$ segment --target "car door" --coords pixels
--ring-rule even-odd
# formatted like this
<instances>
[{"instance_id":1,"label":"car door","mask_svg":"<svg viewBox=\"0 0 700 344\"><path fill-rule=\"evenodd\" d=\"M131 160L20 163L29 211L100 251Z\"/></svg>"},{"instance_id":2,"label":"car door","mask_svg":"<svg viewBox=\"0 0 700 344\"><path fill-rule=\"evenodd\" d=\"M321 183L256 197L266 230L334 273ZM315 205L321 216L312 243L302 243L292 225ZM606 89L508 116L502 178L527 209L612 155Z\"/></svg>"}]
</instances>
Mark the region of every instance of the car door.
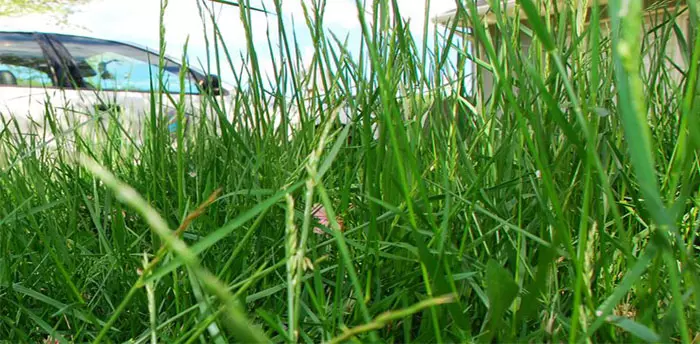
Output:
<instances>
[{"instance_id":1,"label":"car door","mask_svg":"<svg viewBox=\"0 0 700 344\"><path fill-rule=\"evenodd\" d=\"M48 56L47 52L41 42L41 35L33 33L9 32L0 32L0 120L0 130L7 128L16 128L14 121L22 129L26 130L30 127L32 122L40 121L45 113L47 99L58 96L61 89L57 67Z\"/></svg>"},{"instance_id":2,"label":"car door","mask_svg":"<svg viewBox=\"0 0 700 344\"><path fill-rule=\"evenodd\" d=\"M166 62L161 84L158 74L159 56L144 49L118 42L86 37L54 34L47 37L48 42L59 57L63 69L70 71L72 79L72 89L66 89L61 102L69 106L74 113L73 117L78 119L82 116L84 121L93 121L98 118L111 117L117 119L119 126L135 138L141 138L149 120L151 109L151 90L161 90L177 101L181 88L179 77L181 66L169 59ZM185 74L184 89L186 95L185 112L194 113L200 102L200 88L197 79L189 69ZM175 107L167 96L163 96L164 112L171 122L171 130L174 129Z\"/></svg>"}]
</instances>

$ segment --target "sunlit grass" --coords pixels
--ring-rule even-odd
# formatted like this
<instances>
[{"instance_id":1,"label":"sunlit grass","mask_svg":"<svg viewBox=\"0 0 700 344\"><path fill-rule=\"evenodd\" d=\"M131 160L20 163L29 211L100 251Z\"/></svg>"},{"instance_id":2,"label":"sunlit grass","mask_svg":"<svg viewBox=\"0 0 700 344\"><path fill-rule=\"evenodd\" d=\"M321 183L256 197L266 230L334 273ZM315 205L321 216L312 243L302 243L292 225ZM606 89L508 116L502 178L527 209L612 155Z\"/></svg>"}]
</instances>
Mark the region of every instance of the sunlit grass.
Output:
<instances>
[{"instance_id":1,"label":"sunlit grass","mask_svg":"<svg viewBox=\"0 0 700 344\"><path fill-rule=\"evenodd\" d=\"M495 30L476 24L468 40L448 28L437 28L434 40L419 40L399 17L395 1L369 5L357 0L362 28L362 48L354 50L322 27L320 9L308 7L306 20L316 52L309 66L299 60L298 34L281 24L267 47L253 46L250 11L240 11L248 45L243 68L236 67L208 3L202 3L203 20L211 20L211 73L232 70L238 83L229 103L219 96L205 95L200 110L190 115L184 95L151 94L152 105L137 136L117 113L72 122L51 106L33 135L24 134L15 120L5 115L0 145L0 341L37 342L50 337L65 342L209 343L244 342L613 342L692 342L700 332L698 253L699 165L698 76L700 40L695 24L689 38L670 19L652 28L640 25L642 10L620 0L586 14L583 7L561 6L556 17L538 17L539 0L519 1L528 18L506 17L495 11ZM670 34L683 43L684 61L674 71L664 52ZM257 55L262 48L274 54L274 75L264 78ZM456 18L463 23L481 23L472 2L461 4ZM697 24L699 7L690 1L691 9L665 11L659 19L686 14ZM494 90L483 92L486 69L494 75ZM325 210L327 225L320 225L314 215L319 203ZM523 35L534 38L527 53L519 47ZM174 133L164 107L176 108Z\"/></svg>"}]
</instances>

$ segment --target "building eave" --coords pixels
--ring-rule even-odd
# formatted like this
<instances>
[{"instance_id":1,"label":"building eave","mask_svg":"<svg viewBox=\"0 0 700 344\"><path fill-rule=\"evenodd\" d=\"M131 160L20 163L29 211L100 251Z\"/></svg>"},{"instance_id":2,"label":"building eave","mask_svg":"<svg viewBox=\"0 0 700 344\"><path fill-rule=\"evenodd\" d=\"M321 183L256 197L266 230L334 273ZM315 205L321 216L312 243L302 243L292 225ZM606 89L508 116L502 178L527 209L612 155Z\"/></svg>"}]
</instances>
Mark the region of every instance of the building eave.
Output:
<instances>
[{"instance_id":1,"label":"building eave","mask_svg":"<svg viewBox=\"0 0 700 344\"><path fill-rule=\"evenodd\" d=\"M487 0L479 0L476 7L478 16L481 20L482 24L487 25L494 24L496 20L495 14ZM437 24L448 26L452 25L457 13L457 9L453 9L434 17L433 21ZM503 5L502 11L509 16L514 16L516 13L516 0L495 0L497 1L501 1ZM664 0L643 0L647 8L662 5L667 1L670 6L674 1ZM603 6L608 4L609 0L597 0L599 5ZM466 23L457 23L457 27L470 28L470 26ZM680 6L685 8L686 0L680 0ZM541 15L545 15L547 11L544 7L540 9ZM520 17L524 19L527 15L520 9ZM559 6L564 6L564 0L558 0ZM588 7L593 6L593 1L587 2ZM673 5L669 7L675 7L675 3ZM658 9L654 9L653 11L658 11ZM641 0L634 0L637 1L643 1Z\"/></svg>"}]
</instances>

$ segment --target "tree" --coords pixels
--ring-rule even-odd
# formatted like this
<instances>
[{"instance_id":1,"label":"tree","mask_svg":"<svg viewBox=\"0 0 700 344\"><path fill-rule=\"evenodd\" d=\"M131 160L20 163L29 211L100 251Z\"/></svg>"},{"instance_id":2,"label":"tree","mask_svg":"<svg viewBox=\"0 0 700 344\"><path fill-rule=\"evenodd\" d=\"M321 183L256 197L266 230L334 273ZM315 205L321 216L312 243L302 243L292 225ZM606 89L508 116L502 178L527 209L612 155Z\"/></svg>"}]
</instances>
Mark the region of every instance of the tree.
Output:
<instances>
[{"instance_id":1,"label":"tree","mask_svg":"<svg viewBox=\"0 0 700 344\"><path fill-rule=\"evenodd\" d=\"M71 8L76 5L79 5L87 2L90 0L0 0L0 16L18 16L33 13L52 14L60 17L64 17L71 12Z\"/></svg>"}]
</instances>

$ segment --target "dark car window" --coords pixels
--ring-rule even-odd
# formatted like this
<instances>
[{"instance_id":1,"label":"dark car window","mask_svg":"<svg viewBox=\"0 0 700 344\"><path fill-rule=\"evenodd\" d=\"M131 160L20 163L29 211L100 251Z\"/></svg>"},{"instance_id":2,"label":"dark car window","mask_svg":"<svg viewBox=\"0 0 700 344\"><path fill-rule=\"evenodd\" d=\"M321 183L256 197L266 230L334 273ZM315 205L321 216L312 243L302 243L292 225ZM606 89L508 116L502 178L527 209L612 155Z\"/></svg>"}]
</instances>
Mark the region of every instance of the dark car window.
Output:
<instances>
[{"instance_id":1,"label":"dark car window","mask_svg":"<svg viewBox=\"0 0 700 344\"><path fill-rule=\"evenodd\" d=\"M159 62L159 56L125 44L91 38L63 35L56 35L53 37L66 48L75 61L83 79L91 88L103 90L122 91L150 92L152 84L154 89L159 90L158 66ZM181 89L179 77L181 66L167 60L163 77L164 91L171 93L179 93ZM185 79L184 88L185 93L195 94L199 93L196 79L187 72Z\"/></svg>"},{"instance_id":2,"label":"dark car window","mask_svg":"<svg viewBox=\"0 0 700 344\"><path fill-rule=\"evenodd\" d=\"M54 83L50 66L46 59L40 46L34 38L32 34L24 33L0 33L0 86L12 86L37 87L54 86Z\"/></svg>"}]
</instances>

